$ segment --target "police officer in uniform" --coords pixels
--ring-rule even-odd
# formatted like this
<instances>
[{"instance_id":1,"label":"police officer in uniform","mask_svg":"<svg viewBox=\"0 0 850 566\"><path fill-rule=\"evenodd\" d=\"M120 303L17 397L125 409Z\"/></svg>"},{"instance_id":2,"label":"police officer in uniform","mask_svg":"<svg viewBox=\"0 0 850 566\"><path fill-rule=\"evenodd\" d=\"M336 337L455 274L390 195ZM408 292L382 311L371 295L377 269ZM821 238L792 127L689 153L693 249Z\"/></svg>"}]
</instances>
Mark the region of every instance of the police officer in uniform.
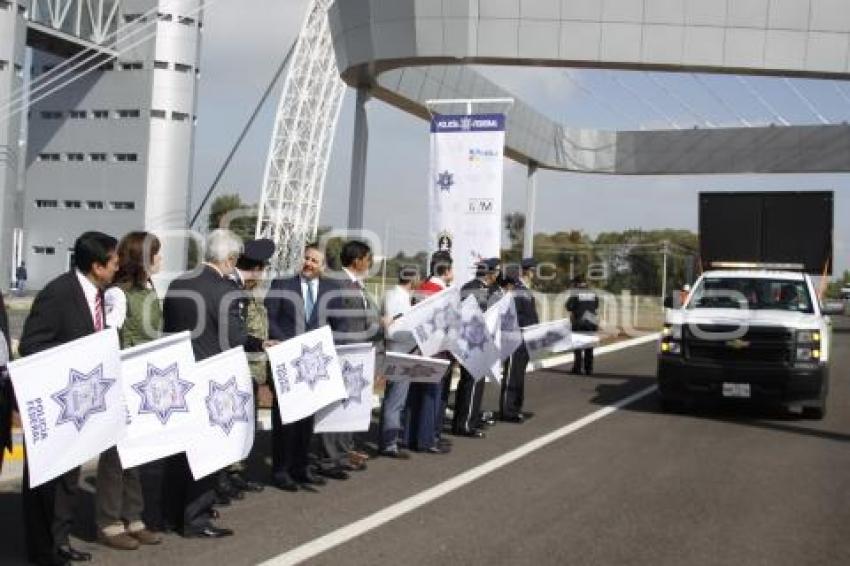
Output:
<instances>
[{"instance_id":1,"label":"police officer in uniform","mask_svg":"<svg viewBox=\"0 0 850 566\"><path fill-rule=\"evenodd\" d=\"M481 406L483 397L485 381L483 377L477 380L465 369L461 366L461 374L456 393L455 409L452 426L452 432L456 435L478 438L483 438L486 434L482 431ZM461 299L464 300L471 295L475 296L482 311L486 311L496 297L494 293L499 276L500 268L500 262L498 258L491 258L476 264L476 278L465 284L461 289Z\"/></svg>"},{"instance_id":2,"label":"police officer in uniform","mask_svg":"<svg viewBox=\"0 0 850 566\"><path fill-rule=\"evenodd\" d=\"M598 330L598 317L599 299L596 293L588 288L586 281L580 277L575 279L574 288L566 302L566 309L571 315L572 330L577 332L594 333ZM574 351L574 362L572 373L578 375L582 373L582 368L587 375L593 375L593 347L583 349Z\"/></svg>"},{"instance_id":3,"label":"police officer in uniform","mask_svg":"<svg viewBox=\"0 0 850 566\"><path fill-rule=\"evenodd\" d=\"M524 394L524 380L529 359L529 355L525 342L511 355L504 365L500 396L500 420L508 422L521 423L532 416L532 412L523 412ZM517 325L521 328L538 324L539 320L535 298L530 289L537 264L533 258L526 258L521 261L521 273L514 268L513 272L507 272L504 281L504 286L512 291L517 317Z\"/></svg>"},{"instance_id":4,"label":"police officer in uniform","mask_svg":"<svg viewBox=\"0 0 850 566\"><path fill-rule=\"evenodd\" d=\"M257 288L275 251L273 240L265 239L250 240L245 243L243 252L237 260L236 269L231 278L238 288L244 291L239 307L240 315L244 322L247 334L265 342L269 341L269 331L267 311L262 301L257 296ZM256 415L259 386L265 384L268 378L268 359L265 352L248 353L250 372L253 380ZM259 483L245 479L243 475L246 467L244 462L239 462L227 468L228 482L235 490L243 491L260 492L264 487Z\"/></svg>"}]
</instances>

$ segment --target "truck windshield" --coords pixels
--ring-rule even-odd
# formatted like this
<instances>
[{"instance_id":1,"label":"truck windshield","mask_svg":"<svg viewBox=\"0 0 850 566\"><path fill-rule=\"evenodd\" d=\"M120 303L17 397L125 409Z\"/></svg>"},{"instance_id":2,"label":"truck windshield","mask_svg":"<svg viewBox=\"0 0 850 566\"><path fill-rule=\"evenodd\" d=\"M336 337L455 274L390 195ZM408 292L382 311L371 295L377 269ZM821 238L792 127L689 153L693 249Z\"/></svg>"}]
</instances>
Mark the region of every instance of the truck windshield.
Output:
<instances>
[{"instance_id":1,"label":"truck windshield","mask_svg":"<svg viewBox=\"0 0 850 566\"><path fill-rule=\"evenodd\" d=\"M688 309L701 308L721 308L792 311L812 314L813 310L812 302L805 282L762 278L739 278L707 277L697 286L687 306Z\"/></svg>"}]
</instances>

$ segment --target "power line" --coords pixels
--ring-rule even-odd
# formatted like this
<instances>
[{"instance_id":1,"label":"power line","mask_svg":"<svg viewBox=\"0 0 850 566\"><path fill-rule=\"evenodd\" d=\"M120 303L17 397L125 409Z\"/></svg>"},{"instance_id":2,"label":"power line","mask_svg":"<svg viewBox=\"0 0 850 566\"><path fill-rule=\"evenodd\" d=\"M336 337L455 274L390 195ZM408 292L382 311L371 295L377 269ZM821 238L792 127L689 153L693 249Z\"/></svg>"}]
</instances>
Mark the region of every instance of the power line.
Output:
<instances>
[{"instance_id":1,"label":"power line","mask_svg":"<svg viewBox=\"0 0 850 566\"><path fill-rule=\"evenodd\" d=\"M771 114L784 126L790 126L790 122L783 117L756 89L740 76L736 75L737 81Z\"/></svg>"},{"instance_id":2,"label":"power line","mask_svg":"<svg viewBox=\"0 0 850 566\"><path fill-rule=\"evenodd\" d=\"M286 55L260 99L253 112L220 168L216 176L212 182L197 210L190 221L189 226L193 226L200 216L209 199L223 176L261 110L270 95L288 63L298 42L297 37L290 47Z\"/></svg>"},{"instance_id":3,"label":"power line","mask_svg":"<svg viewBox=\"0 0 850 566\"><path fill-rule=\"evenodd\" d=\"M825 118L822 113L820 113L811 101L806 97L803 94L786 76L783 81L790 89L807 107L811 113L815 115L822 124L827 125L831 122Z\"/></svg>"},{"instance_id":4,"label":"power line","mask_svg":"<svg viewBox=\"0 0 850 566\"><path fill-rule=\"evenodd\" d=\"M714 127L714 124L691 105L676 93L669 89L652 73L647 72L646 74L654 84L660 88L663 92L672 98L690 113L698 119L702 121L709 127Z\"/></svg>"},{"instance_id":5,"label":"power line","mask_svg":"<svg viewBox=\"0 0 850 566\"><path fill-rule=\"evenodd\" d=\"M644 97L635 89L628 85L617 76L609 72L609 77L621 87L629 92L633 96L637 98L643 104L662 117L676 129L681 129L681 127L677 124L675 120L666 113L659 107Z\"/></svg>"},{"instance_id":6,"label":"power line","mask_svg":"<svg viewBox=\"0 0 850 566\"><path fill-rule=\"evenodd\" d=\"M690 76L703 87L726 111L733 115L746 127L752 127L752 124L745 118L733 107L726 102L719 94L715 92L707 82L705 82L701 76L693 73Z\"/></svg>"}]
</instances>

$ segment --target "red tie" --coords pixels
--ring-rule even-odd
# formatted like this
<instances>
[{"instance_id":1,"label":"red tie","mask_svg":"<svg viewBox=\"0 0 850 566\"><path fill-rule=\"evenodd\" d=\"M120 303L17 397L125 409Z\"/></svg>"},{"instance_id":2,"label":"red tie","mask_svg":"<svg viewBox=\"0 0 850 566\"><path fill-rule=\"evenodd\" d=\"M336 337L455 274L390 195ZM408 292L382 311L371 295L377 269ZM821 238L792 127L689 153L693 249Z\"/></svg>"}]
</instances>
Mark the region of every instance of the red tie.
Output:
<instances>
[{"instance_id":1,"label":"red tie","mask_svg":"<svg viewBox=\"0 0 850 566\"><path fill-rule=\"evenodd\" d=\"M103 294L99 291L96 296L95 305L94 325L96 333L104 329L103 311Z\"/></svg>"}]
</instances>

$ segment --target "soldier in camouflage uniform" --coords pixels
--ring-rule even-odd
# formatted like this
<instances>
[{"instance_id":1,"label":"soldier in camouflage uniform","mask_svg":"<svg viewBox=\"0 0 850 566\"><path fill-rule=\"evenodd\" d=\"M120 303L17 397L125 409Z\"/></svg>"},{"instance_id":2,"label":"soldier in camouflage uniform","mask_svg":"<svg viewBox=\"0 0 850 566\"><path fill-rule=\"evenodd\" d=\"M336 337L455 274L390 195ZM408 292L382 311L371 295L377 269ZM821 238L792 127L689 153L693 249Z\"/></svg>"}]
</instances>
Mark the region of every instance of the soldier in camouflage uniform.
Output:
<instances>
[{"instance_id":1,"label":"soldier in camouflage uniform","mask_svg":"<svg viewBox=\"0 0 850 566\"><path fill-rule=\"evenodd\" d=\"M257 296L259 284L274 252L274 243L268 239L246 241L242 255L237 260L237 269L231 277L236 287L244 291L243 295L240 299L240 313L245 325L247 334L264 342L268 342L269 332L267 312L262 300ZM257 492L262 491L263 486L256 482L248 480L243 477L245 466L243 461L228 467L224 483L238 491L248 491ZM268 359L264 352L248 353L249 367L254 384L255 413L259 386L266 383L268 376Z\"/></svg>"}]
</instances>

